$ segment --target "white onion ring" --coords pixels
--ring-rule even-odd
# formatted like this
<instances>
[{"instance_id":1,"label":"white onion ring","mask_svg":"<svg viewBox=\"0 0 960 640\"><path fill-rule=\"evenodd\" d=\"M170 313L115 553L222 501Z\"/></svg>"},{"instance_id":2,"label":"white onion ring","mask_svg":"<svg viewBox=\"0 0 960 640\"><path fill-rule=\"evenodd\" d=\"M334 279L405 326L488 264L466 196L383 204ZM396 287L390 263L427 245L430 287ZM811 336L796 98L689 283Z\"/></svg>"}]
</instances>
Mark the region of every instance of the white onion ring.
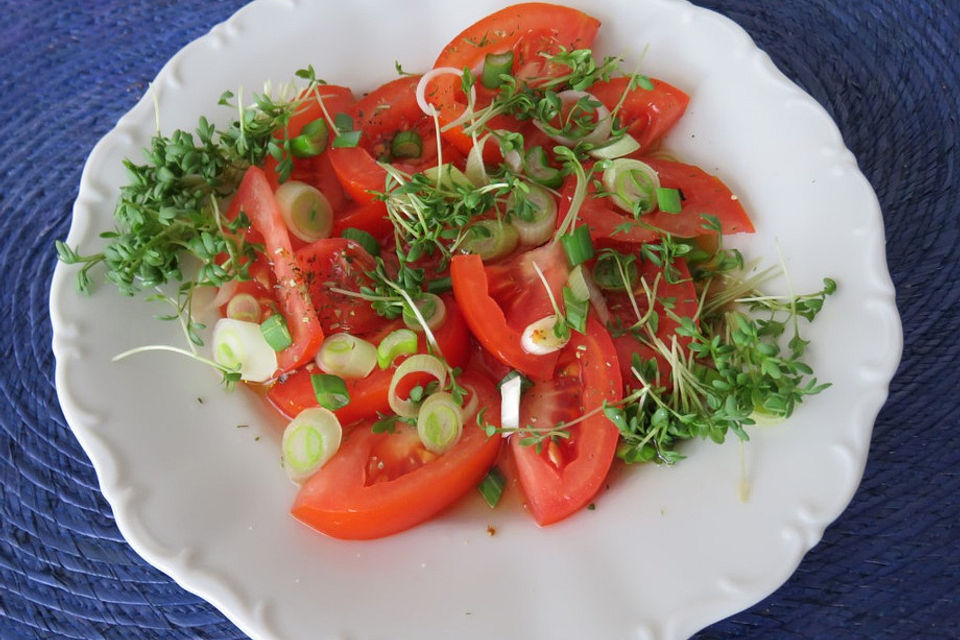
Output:
<instances>
[{"instance_id":1,"label":"white onion ring","mask_svg":"<svg viewBox=\"0 0 960 640\"><path fill-rule=\"evenodd\" d=\"M463 74L462 70L452 67L437 67L425 73L420 79L416 88L416 98L418 105L427 116L434 117L437 113L436 108L426 100L426 91L428 83L438 76L448 74L455 75L462 78ZM471 102L476 102L476 92L475 87L471 87Z\"/></svg>"},{"instance_id":2,"label":"white onion ring","mask_svg":"<svg viewBox=\"0 0 960 640\"><path fill-rule=\"evenodd\" d=\"M195 287L192 293L191 306L191 311L194 318L200 318L224 305L235 295L239 283L236 279L225 282L220 288L212 287Z\"/></svg>"},{"instance_id":3,"label":"white onion ring","mask_svg":"<svg viewBox=\"0 0 960 640\"><path fill-rule=\"evenodd\" d=\"M534 118L533 124L556 142L568 146L573 146L580 142L586 142L592 144L598 144L608 139L612 128L612 119L609 109L601 103L595 110L598 118L596 127L586 136L581 139L572 139L565 136L551 134L545 128L545 124ZM570 90L557 93L563 105L586 97L597 102L601 102L589 92Z\"/></svg>"}]
</instances>

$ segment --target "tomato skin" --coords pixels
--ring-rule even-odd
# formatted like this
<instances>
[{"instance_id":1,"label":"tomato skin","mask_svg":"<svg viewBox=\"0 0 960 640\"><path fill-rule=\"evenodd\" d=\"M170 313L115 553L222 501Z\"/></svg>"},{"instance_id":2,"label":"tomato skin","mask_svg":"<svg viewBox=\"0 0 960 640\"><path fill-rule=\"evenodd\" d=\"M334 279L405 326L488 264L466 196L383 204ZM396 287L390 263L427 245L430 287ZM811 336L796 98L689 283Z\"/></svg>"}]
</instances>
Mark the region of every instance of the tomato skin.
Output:
<instances>
[{"instance_id":1,"label":"tomato skin","mask_svg":"<svg viewBox=\"0 0 960 640\"><path fill-rule=\"evenodd\" d=\"M376 417L377 413L390 413L388 397L389 386L396 366L383 370L376 368L367 378L347 380L347 388L352 401L346 406L335 411L342 424L346 425L360 419ZM291 419L307 408L318 406L309 375L319 371L303 367L272 386L267 394L268 400L286 417ZM443 296L446 306L447 318L442 327L434 332L439 347L451 367L464 367L470 357L470 334L465 321L451 295ZM402 322L382 320L389 325L383 329L397 329L404 326ZM376 344L388 331L380 330L377 336L363 336ZM425 339L422 335L419 339L419 353L428 353Z\"/></svg>"},{"instance_id":2,"label":"tomato skin","mask_svg":"<svg viewBox=\"0 0 960 640\"><path fill-rule=\"evenodd\" d=\"M587 196L578 212L578 221L589 226L592 240L599 246L655 242L665 232L681 237L692 237L715 235L715 231L704 229L701 214L715 215L720 223L723 235L754 232L753 225L739 200L722 181L696 166L652 157L641 156L637 158L658 172L662 187L679 189L683 195L681 212L674 214L655 210L637 220L615 205L610 198L595 198L596 188L591 184L588 188ZM558 206L558 223L563 220L569 209L576 186L575 176L568 176L563 185Z\"/></svg>"},{"instance_id":3,"label":"tomato skin","mask_svg":"<svg viewBox=\"0 0 960 640\"><path fill-rule=\"evenodd\" d=\"M433 68L444 67L478 69L487 54L514 51L513 74L520 78L534 76L546 72L540 52L555 54L563 47L570 49L590 48L601 24L598 20L578 10L551 4L534 2L514 5L493 13L470 26L450 41L437 58ZM460 116L466 106L466 98L461 91L459 79L451 75L443 75L436 78L428 89L426 98L438 109L438 117L443 124L448 124ZM445 138L464 154L469 153L473 140L458 126L443 133ZM520 130L519 123L514 118L498 117L490 122L490 129ZM493 94L478 87L481 97L477 104L484 106ZM495 151L493 144L483 151L485 159L489 161L488 151Z\"/></svg>"},{"instance_id":4,"label":"tomato skin","mask_svg":"<svg viewBox=\"0 0 960 640\"><path fill-rule=\"evenodd\" d=\"M476 486L496 459L503 439L498 436L489 437L476 425L472 414L465 417L462 438L453 448L438 457L427 453L422 464L413 463L411 470L384 471L392 476L379 481L370 477L371 459L375 455L389 467L396 464L393 458L415 458L422 450L416 436L401 428L397 434L373 433L368 423L361 423L349 433L335 456L303 485L291 510L292 515L305 524L329 536L345 539L370 539L394 534L426 521L456 501ZM493 383L477 374L464 373L460 382L477 392L480 407L487 407L484 420L499 427L499 404Z\"/></svg>"},{"instance_id":5,"label":"tomato skin","mask_svg":"<svg viewBox=\"0 0 960 640\"><path fill-rule=\"evenodd\" d=\"M552 375L558 356L557 352L545 355L534 355L526 352L521 345L521 331L509 325L504 311L489 291L491 286L481 258L477 255L455 255L451 262L451 277L454 293L472 333L485 349L505 364L520 371L534 379L547 379Z\"/></svg>"},{"instance_id":6,"label":"tomato skin","mask_svg":"<svg viewBox=\"0 0 960 640\"><path fill-rule=\"evenodd\" d=\"M295 368L313 358L323 341L324 335L315 310L306 289L300 266L292 249L290 238L272 189L264 173L260 168L252 166L246 172L226 214L227 219L233 219L242 211L250 218L252 229L262 236L265 247L264 254L270 262L276 279L276 296L293 341L289 347L278 353L278 371L284 372Z\"/></svg>"},{"instance_id":7,"label":"tomato skin","mask_svg":"<svg viewBox=\"0 0 960 640\"><path fill-rule=\"evenodd\" d=\"M333 236L340 236L346 228L355 228L369 233L377 239L382 241L392 235L394 228L388 217L385 203L379 199L366 203L356 205L343 211L335 216L332 231Z\"/></svg>"},{"instance_id":8,"label":"tomato skin","mask_svg":"<svg viewBox=\"0 0 960 640\"><path fill-rule=\"evenodd\" d=\"M565 444L564 463L560 469L550 461L546 445L539 454L534 446L522 446L517 435L511 436L510 443L517 467L517 472L531 512L538 524L549 525L565 518L587 505L603 484L615 454L619 435L618 428L600 412L571 427L571 438ZM615 349L607 330L592 316L588 319L587 334L574 333L562 356L559 371L566 372L571 361L576 373L571 383L580 389L580 415L587 413L606 403L615 403L622 399L622 379Z\"/></svg>"},{"instance_id":9,"label":"tomato skin","mask_svg":"<svg viewBox=\"0 0 960 640\"><path fill-rule=\"evenodd\" d=\"M689 96L681 90L663 81L651 78L653 89L636 88L630 91L617 114L621 124L640 144L640 153L646 153L655 148L664 135L672 128L684 113L689 102ZM620 77L595 83L588 90L609 109L614 109L628 87L630 77Z\"/></svg>"},{"instance_id":10,"label":"tomato skin","mask_svg":"<svg viewBox=\"0 0 960 640\"><path fill-rule=\"evenodd\" d=\"M375 268L375 260L358 243L344 238L326 238L311 243L296 252L296 258L301 266L304 280L322 329L328 333L339 331L365 333L382 324L382 320L370 303L360 298L339 294L331 291L331 285L348 290L358 290L360 286L373 284L365 273Z\"/></svg>"}]
</instances>

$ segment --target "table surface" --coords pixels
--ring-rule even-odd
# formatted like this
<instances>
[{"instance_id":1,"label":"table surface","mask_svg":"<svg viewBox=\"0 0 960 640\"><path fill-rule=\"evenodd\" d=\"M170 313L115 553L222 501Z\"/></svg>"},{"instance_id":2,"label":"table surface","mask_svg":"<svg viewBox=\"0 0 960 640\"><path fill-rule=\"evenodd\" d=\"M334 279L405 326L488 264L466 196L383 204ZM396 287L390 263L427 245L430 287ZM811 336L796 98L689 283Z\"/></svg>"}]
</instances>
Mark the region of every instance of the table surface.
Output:
<instances>
[{"instance_id":1,"label":"table surface","mask_svg":"<svg viewBox=\"0 0 960 640\"><path fill-rule=\"evenodd\" d=\"M726 638L960 638L960 435L957 362L960 322L958 127L960 76L960 2L929 0L796 0L699 0L742 25L783 71L829 110L880 198L886 227L888 259L905 331L904 356L876 425L863 482L850 505L782 588L755 606L699 632L698 640ZM65 237L84 159L96 142L138 100L168 57L240 8L241 0L104 0L89 3L0 0L0 141L0 262L9 276L0 284L3 330L0 334L0 638L169 639L200 638L221 640L245 637L216 610L144 562L124 542L100 493L92 466L64 422L55 394L47 297L55 259L53 240Z\"/></svg>"}]
</instances>

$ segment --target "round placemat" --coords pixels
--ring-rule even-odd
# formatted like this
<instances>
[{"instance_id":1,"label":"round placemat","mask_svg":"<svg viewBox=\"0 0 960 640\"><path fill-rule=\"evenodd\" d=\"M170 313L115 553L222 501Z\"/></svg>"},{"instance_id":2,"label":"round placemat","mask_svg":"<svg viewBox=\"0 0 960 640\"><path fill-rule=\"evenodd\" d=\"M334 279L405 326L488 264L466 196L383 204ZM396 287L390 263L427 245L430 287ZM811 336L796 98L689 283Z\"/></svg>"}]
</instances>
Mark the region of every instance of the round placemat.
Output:
<instances>
[{"instance_id":1,"label":"round placemat","mask_svg":"<svg viewBox=\"0 0 960 640\"><path fill-rule=\"evenodd\" d=\"M960 638L960 477L960 430L957 369L960 322L958 127L960 84L960 3L929 0L798 1L760 0L700 0L743 26L784 72L828 109L878 194L884 214L889 260L905 331L904 358L876 426L864 480L853 501L784 587L760 603L697 634L699 640L730 638ZM0 354L0 639L241 639L245 637L212 606L186 592L135 554L120 537L87 458L64 422L55 394L47 297L55 260L53 241L66 235L83 161L93 146L139 98L167 58L240 8L238 0L51 2L1 1L0 37L0 261L7 276L0 281L3 325Z\"/></svg>"}]
</instances>

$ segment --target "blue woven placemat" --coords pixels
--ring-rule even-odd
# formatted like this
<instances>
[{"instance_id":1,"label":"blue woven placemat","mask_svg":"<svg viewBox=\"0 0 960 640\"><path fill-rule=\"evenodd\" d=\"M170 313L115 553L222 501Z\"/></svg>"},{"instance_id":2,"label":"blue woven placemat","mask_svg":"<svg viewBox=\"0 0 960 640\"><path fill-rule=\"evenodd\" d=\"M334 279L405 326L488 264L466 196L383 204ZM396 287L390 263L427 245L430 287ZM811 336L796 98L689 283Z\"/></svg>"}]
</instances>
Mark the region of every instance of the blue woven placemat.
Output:
<instances>
[{"instance_id":1,"label":"blue woven placemat","mask_svg":"<svg viewBox=\"0 0 960 640\"><path fill-rule=\"evenodd\" d=\"M960 190L958 134L960 79L960 4L955 0L699 0L743 25L782 69L829 109L879 196L885 217L889 261L905 329L905 356L876 427L865 476L855 499L785 586L763 602L699 633L698 640L727 638L920 639L960 638L960 422L958 415L960 344ZM240 639L244 636L209 604L185 592L137 556L123 540L99 491L93 469L62 418L54 390L47 294L54 263L53 240L65 236L83 162L97 140L135 103L165 61L184 45L230 15L242 4L237 0L103 0L93 3L0 0L0 260L6 275L0 283L0 460L0 639Z\"/></svg>"}]
</instances>

